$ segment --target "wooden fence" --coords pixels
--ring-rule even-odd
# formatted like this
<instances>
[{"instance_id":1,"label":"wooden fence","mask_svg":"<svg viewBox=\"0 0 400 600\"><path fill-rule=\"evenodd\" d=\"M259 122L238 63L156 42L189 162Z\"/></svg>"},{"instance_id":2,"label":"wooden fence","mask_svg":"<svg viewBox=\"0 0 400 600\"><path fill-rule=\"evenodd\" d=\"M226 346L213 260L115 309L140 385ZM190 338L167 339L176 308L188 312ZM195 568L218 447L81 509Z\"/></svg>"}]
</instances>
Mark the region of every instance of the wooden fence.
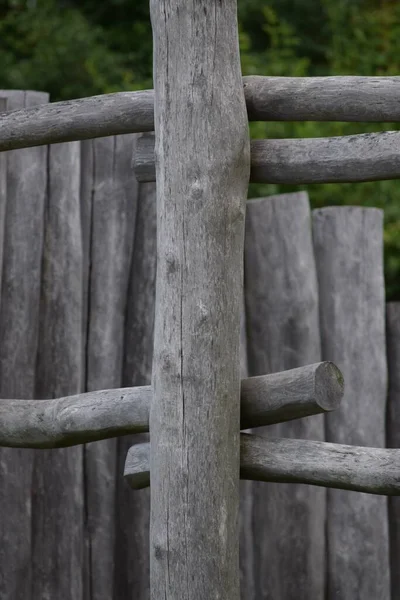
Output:
<instances>
[{"instance_id":1,"label":"wooden fence","mask_svg":"<svg viewBox=\"0 0 400 600\"><path fill-rule=\"evenodd\" d=\"M249 140L247 120L399 121L400 78L241 78L235 0L215 4L210 12L208 2L151 1L155 91L120 93L48 105L48 95L34 92L0 92L0 115L0 246L1 250L0 357L0 597L12 600L136 598L175 600L239 600L239 558L242 594L246 598L386 599L398 597L398 503L384 496L400 496L398 430L399 312L396 305L387 308L386 331L382 258L382 214L375 210L349 207L310 212L305 194L250 201L245 221L248 182L317 183L400 178L398 131L327 139ZM239 557L239 475L242 480L241 553ZM261 437L251 430L269 426ZM151 483L151 515L147 490Z\"/></svg>"},{"instance_id":2,"label":"wooden fence","mask_svg":"<svg viewBox=\"0 0 400 600\"><path fill-rule=\"evenodd\" d=\"M143 138L127 135L1 153L2 262L0 322L1 338L1 397L67 398L56 407L44 401L29 405L37 437L30 445L42 448L46 445L38 433L40 423L52 418L56 445L76 444L76 430L87 440L93 427L93 443L55 450L1 449L0 469L0 598L13 600L61 597L88 600L149 597L149 490L133 491L121 477L128 450L134 443L126 469L128 481L135 487L148 486L147 437L151 388L138 387L139 400L133 435L96 442L99 424L121 434L123 428L102 390L124 388L112 398L128 410L138 386L150 384L155 303L156 211L154 183L137 183L130 164L134 155L136 164ZM245 249L245 339L242 335L242 377L272 374L327 360L337 363L345 377L345 395L340 408L327 416L316 415L281 423L248 403L255 393L242 382L242 428L262 425L265 438L290 438L385 448L387 355L389 371L388 447L398 448L399 410L400 310L396 303L387 306L387 353L385 346L385 321L381 212L372 208L338 207L311 212L306 193L251 200L247 206ZM398 572L400 546L398 501L374 495L335 490L301 484L241 482L241 596L250 599L388 599L400 596ZM284 452L272 439L268 451L278 466L277 474L265 463L251 478L290 482ZM366 459L355 454L354 460L378 479L391 469L386 456ZM304 369L294 378L297 403L302 389L307 400L312 395L306 386L315 385L315 367L304 380ZM317 462L291 481L322 482ZM1 93L11 102L47 102L47 96ZM355 474L347 464L339 487L358 489ZM337 395L320 407L303 409L306 415L337 407ZM91 412L93 424L83 420L76 408L84 403ZM2 422L13 419L9 406L1 412ZM266 380L268 395L274 398L274 380ZM243 453L257 451L242 440Z\"/></svg>"}]
</instances>

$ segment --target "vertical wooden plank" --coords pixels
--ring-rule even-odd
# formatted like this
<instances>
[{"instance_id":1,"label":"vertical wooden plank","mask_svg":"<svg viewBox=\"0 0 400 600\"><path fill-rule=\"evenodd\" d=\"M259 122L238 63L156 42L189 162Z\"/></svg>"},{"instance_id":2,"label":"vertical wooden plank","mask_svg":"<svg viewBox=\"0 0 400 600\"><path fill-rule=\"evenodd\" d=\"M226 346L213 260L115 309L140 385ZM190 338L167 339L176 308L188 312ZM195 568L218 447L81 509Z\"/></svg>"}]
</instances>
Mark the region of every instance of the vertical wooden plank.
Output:
<instances>
[{"instance_id":1,"label":"vertical wooden plank","mask_svg":"<svg viewBox=\"0 0 400 600\"><path fill-rule=\"evenodd\" d=\"M91 225L86 227L86 249L89 253L88 312L86 358L86 391L122 387L122 377L124 341L124 326L129 274L134 236L138 194L138 187L131 165L134 135L116 137L100 138L86 143L84 164L89 168L81 176L90 180L84 186L90 193L89 207L85 221ZM93 600L109 600L113 598L114 568L115 519L120 507L116 503L116 480L122 477L122 471L117 469L117 439L85 445L85 461L86 515L87 520L89 564L90 573L88 599ZM87 160L92 153L92 169Z\"/></svg>"},{"instance_id":2,"label":"vertical wooden plank","mask_svg":"<svg viewBox=\"0 0 400 600\"><path fill-rule=\"evenodd\" d=\"M336 363L343 373L345 384L345 393L340 410L326 416L326 432L328 441L362 446L385 447L385 418L387 374L385 339L385 318L383 264L383 213L377 209L354 207L333 207L315 211L313 220L314 244L319 285L322 358ZM327 520L328 546L328 600L353 600L357 598L378 598L384 600L390 599L390 585L387 498L335 490L329 490Z\"/></svg>"},{"instance_id":3,"label":"vertical wooden plank","mask_svg":"<svg viewBox=\"0 0 400 600\"><path fill-rule=\"evenodd\" d=\"M318 318L318 294L311 234L311 216L307 193L295 193L248 201L246 224L245 251L245 289L248 343L249 375L255 376L294 368L319 361L321 354ZM252 580L243 582L242 596L249 599L322 600L324 592L325 550L324 524L326 501L326 490L308 486L251 482L252 502L247 534L253 543L253 563L247 568ZM264 428L262 435L320 440L324 439L323 421L320 415Z\"/></svg>"},{"instance_id":4,"label":"vertical wooden plank","mask_svg":"<svg viewBox=\"0 0 400 600\"><path fill-rule=\"evenodd\" d=\"M400 448L400 302L391 302L387 304L386 313L387 349L388 373L388 384L387 437L387 447L392 448ZM389 497L389 524L391 579L391 599L395 600L400 597L400 498L394 497Z\"/></svg>"},{"instance_id":5,"label":"vertical wooden plank","mask_svg":"<svg viewBox=\"0 0 400 600\"><path fill-rule=\"evenodd\" d=\"M123 386L147 385L151 383L155 300L156 256L156 195L155 184L140 184L134 248L131 267L125 331L125 349ZM121 476L117 478L116 538L115 553L115 600L122 598L142 600L149 600L149 535L150 491L145 489L140 491L132 491ZM148 434L128 436L118 439L118 475L123 472L127 451L132 444L148 441Z\"/></svg>"},{"instance_id":6,"label":"vertical wooden plank","mask_svg":"<svg viewBox=\"0 0 400 600\"><path fill-rule=\"evenodd\" d=\"M43 238L43 215L46 191L46 179L47 147L38 147L9 152L6 157L7 165L6 186L7 204L5 218L0 315L0 396L4 398L33 398L35 391L35 376L40 294L40 280ZM0 597L10 600L29 600L31 596L31 492L33 452L29 450L21 450L1 448L0 456ZM13 91L0 91L0 98L7 99L7 110L14 110L48 102L48 93Z\"/></svg>"},{"instance_id":7,"label":"vertical wooden plank","mask_svg":"<svg viewBox=\"0 0 400 600\"><path fill-rule=\"evenodd\" d=\"M153 378L154 394L150 413L151 483L150 566L152 600L203 600L207 598L239 600L239 470L240 366L239 351L245 207L250 167L250 149L247 118L240 67L236 0L211 3L207 0L150 0L154 41L154 69L157 199L157 280Z\"/></svg>"},{"instance_id":8,"label":"vertical wooden plank","mask_svg":"<svg viewBox=\"0 0 400 600\"><path fill-rule=\"evenodd\" d=\"M82 321L83 309L82 298L83 262L80 205L80 142L49 146L48 189L45 217L45 234L43 258L39 346L38 350L36 392L39 398L56 397L76 393L82 390ZM83 447L77 446L72 448L35 452L32 506L32 566L33 572L32 599L37 600L57 598L83 600L84 540Z\"/></svg>"},{"instance_id":9,"label":"vertical wooden plank","mask_svg":"<svg viewBox=\"0 0 400 600\"><path fill-rule=\"evenodd\" d=\"M2 272L3 266L4 237L5 233L6 207L7 181L7 152L1 152L0 155L0 273ZM7 99L0 97L0 113L6 112L7 108ZM2 283L0 274L0 300L1 298L1 285Z\"/></svg>"}]
</instances>

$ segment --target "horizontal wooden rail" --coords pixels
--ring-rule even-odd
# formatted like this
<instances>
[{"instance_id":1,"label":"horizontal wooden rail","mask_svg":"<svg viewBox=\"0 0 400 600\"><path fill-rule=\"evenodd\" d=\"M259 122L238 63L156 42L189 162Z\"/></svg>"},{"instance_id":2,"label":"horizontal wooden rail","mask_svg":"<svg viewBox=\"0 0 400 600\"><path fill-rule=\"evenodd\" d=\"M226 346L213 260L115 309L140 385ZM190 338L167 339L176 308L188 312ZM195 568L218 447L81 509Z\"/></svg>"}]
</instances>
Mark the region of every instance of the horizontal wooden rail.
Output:
<instances>
[{"instance_id":1,"label":"horizontal wooden rail","mask_svg":"<svg viewBox=\"0 0 400 600\"><path fill-rule=\"evenodd\" d=\"M274 77L251 76L243 78L249 121L302 121L393 122L400 121L400 77L331 76L327 77Z\"/></svg>"},{"instance_id":2,"label":"horizontal wooden rail","mask_svg":"<svg viewBox=\"0 0 400 600\"><path fill-rule=\"evenodd\" d=\"M354 77L348 76L326 77L272 77L250 76L243 79L249 121L339 121L392 122L400 121L400 77ZM0 115L0 151L40 145L130 133L146 132L154 130L154 98L153 89L135 92L121 92L50 104Z\"/></svg>"},{"instance_id":3,"label":"horizontal wooden rail","mask_svg":"<svg viewBox=\"0 0 400 600\"><path fill-rule=\"evenodd\" d=\"M52 400L20 400L0 399L0 446L13 447L46 448L65 447L133 433L149 432L149 411L152 394L150 386L89 392ZM241 380L241 425L243 429L277 423L334 410L338 407L343 396L343 381L340 371L333 363L323 362L279 373Z\"/></svg>"},{"instance_id":4,"label":"horizontal wooden rail","mask_svg":"<svg viewBox=\"0 0 400 600\"><path fill-rule=\"evenodd\" d=\"M154 95L152 90L134 92L121 92L68 101L47 104L24 110L13 111L0 114L0 151L50 144L132 133L146 132L154 130Z\"/></svg>"},{"instance_id":5,"label":"horizontal wooden rail","mask_svg":"<svg viewBox=\"0 0 400 600\"><path fill-rule=\"evenodd\" d=\"M383 495L400 495L400 449L386 449L362 447L304 440L264 438L250 434L241 433L241 479L283 483L299 483ZM128 452L124 474L129 484L135 489L141 489L150 485L149 457L150 443L133 445Z\"/></svg>"},{"instance_id":6,"label":"horizontal wooden rail","mask_svg":"<svg viewBox=\"0 0 400 600\"><path fill-rule=\"evenodd\" d=\"M338 183L361 182L400 178L400 131L383 132L326 138L285 139L255 140L251 141L251 169L250 182L257 183L303 184L322 183ZM141 182L155 181L154 134L148 133L142 135L138 140L133 164L136 177Z\"/></svg>"}]
</instances>

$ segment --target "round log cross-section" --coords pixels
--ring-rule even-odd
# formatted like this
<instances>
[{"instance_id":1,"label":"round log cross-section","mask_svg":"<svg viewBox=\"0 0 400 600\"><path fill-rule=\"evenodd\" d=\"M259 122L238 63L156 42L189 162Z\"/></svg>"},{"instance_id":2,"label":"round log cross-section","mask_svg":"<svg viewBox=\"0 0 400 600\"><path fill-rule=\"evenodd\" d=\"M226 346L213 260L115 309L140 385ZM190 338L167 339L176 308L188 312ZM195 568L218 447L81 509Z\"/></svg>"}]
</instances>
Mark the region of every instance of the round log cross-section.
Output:
<instances>
[{"instance_id":1,"label":"round log cross-section","mask_svg":"<svg viewBox=\"0 0 400 600\"><path fill-rule=\"evenodd\" d=\"M155 117L157 194L157 278L153 380L154 396L150 412L151 464L150 582L152 600L239 600L238 548L240 359L239 352L245 205L250 167L249 137L239 55L236 0L213 2L206 0L150 0L154 42Z\"/></svg>"}]
</instances>

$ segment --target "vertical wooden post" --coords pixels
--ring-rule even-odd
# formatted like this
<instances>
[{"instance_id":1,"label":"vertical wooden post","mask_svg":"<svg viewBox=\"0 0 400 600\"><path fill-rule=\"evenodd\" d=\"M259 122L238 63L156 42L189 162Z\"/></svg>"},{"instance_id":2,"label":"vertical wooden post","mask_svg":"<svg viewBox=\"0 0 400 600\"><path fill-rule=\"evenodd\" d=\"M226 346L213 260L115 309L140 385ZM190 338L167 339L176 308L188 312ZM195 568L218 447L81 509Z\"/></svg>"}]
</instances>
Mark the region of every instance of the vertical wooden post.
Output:
<instances>
[{"instance_id":1,"label":"vertical wooden post","mask_svg":"<svg viewBox=\"0 0 400 600\"><path fill-rule=\"evenodd\" d=\"M87 318L85 335L86 343L86 391L122 387L122 379L125 314L130 265L132 256L138 196L138 185L131 167L132 148L135 142L135 135L123 135L82 142L82 184L81 197L84 219L83 236L86 264L90 264L87 285ZM117 472L117 439L112 439L85 445L85 484L88 554L90 573L90 600L109 600L113 599L114 573L117 564L114 555L116 503Z\"/></svg>"},{"instance_id":2,"label":"vertical wooden post","mask_svg":"<svg viewBox=\"0 0 400 600\"><path fill-rule=\"evenodd\" d=\"M239 58L236 0L212 2L208 0L150 0L154 42L154 73L158 231L155 336L153 377L154 395L150 417L151 447L151 501L150 564L151 596L153 600L239 600L238 544L239 462L239 349L245 204L249 177L249 137Z\"/></svg>"},{"instance_id":3,"label":"vertical wooden post","mask_svg":"<svg viewBox=\"0 0 400 600\"><path fill-rule=\"evenodd\" d=\"M392 448L400 448L400 302L391 302L387 304L386 317L387 345L388 375L389 377L387 423L387 447ZM390 547L391 577L391 598L394 600L400 597L400 501L400 497L389 497L389 525Z\"/></svg>"},{"instance_id":4,"label":"vertical wooden post","mask_svg":"<svg viewBox=\"0 0 400 600\"><path fill-rule=\"evenodd\" d=\"M40 319L36 382L36 398L49 398L78 393L83 390L82 369L82 356L83 352L82 335L83 302L82 287L83 261L80 208L80 141L49 146L47 201L45 209L45 229L42 265ZM34 454L34 474L32 486L32 600L58 597L68 600L84 600L84 528L85 524L83 450L82 446L42 451Z\"/></svg>"},{"instance_id":5,"label":"vertical wooden post","mask_svg":"<svg viewBox=\"0 0 400 600\"><path fill-rule=\"evenodd\" d=\"M343 373L345 384L344 398L340 410L325 416L327 441L345 444L376 447L385 447L385 424L387 373L385 338L385 316L383 262L383 212L373 208L348 207L331 207L314 211L313 218L314 244L319 285L322 358L336 363ZM328 490L327 527L328 539L328 600L353 600L357 598L379 598L386 599L390 597L390 576L387 498L338 490Z\"/></svg>"},{"instance_id":6,"label":"vertical wooden post","mask_svg":"<svg viewBox=\"0 0 400 600\"><path fill-rule=\"evenodd\" d=\"M0 313L0 396L4 398L33 398L35 393L35 378L38 331L43 233L43 215L46 192L46 176L47 146L17 150L7 153L7 182ZM33 454L31 450L0 448L0 540L0 597L15 600L31 598L31 489L33 462ZM48 93L15 90L11 91L0 91L0 98L7 99L7 110L17 110L48 102Z\"/></svg>"},{"instance_id":7,"label":"vertical wooden post","mask_svg":"<svg viewBox=\"0 0 400 600\"><path fill-rule=\"evenodd\" d=\"M147 385L151 383L153 348L155 301L156 257L156 196L154 183L139 184L138 203L134 247L131 266L125 327L125 353L123 371L123 386ZM149 537L150 493L149 489L134 493L121 476L117 478L117 510L116 518L115 573L114 598L137 598L141 600L147 600L149 596ZM118 474L123 472L128 449L135 443L148 442L148 433L123 437L118 440Z\"/></svg>"},{"instance_id":8,"label":"vertical wooden post","mask_svg":"<svg viewBox=\"0 0 400 600\"><path fill-rule=\"evenodd\" d=\"M256 199L248 202L246 221L245 256L245 289L248 342L249 374L254 376L286 370L318 362L321 356L317 282L311 232L311 213L307 194L303 192ZM241 553L241 565L243 574L242 597L251 600L265 598L291 600L322 600L324 595L325 573L325 528L326 490L312 486L250 482L247 491L249 495L245 515L247 528L242 539L242 549L253 546L252 552ZM324 424L322 415L278 424L255 432L266 436L324 440Z\"/></svg>"}]
</instances>

